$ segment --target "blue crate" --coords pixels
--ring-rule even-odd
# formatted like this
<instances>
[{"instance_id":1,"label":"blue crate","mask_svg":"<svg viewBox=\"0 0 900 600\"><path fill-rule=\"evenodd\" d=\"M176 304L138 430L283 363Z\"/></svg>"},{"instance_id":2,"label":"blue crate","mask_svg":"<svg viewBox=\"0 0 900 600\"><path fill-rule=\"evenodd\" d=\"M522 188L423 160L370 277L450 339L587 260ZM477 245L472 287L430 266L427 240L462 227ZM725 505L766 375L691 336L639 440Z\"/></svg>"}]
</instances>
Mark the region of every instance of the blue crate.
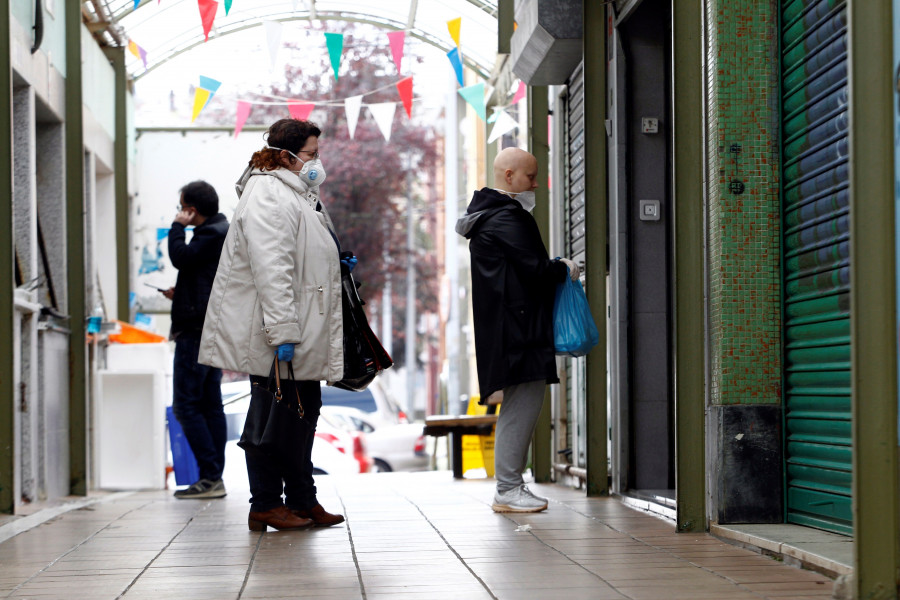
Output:
<instances>
[{"instance_id":1,"label":"blue crate","mask_svg":"<svg viewBox=\"0 0 900 600\"><path fill-rule=\"evenodd\" d=\"M168 405L166 412L169 436L173 461L173 467L176 485L190 485L199 480L199 468L190 446L178 421L174 415L173 408Z\"/></svg>"}]
</instances>

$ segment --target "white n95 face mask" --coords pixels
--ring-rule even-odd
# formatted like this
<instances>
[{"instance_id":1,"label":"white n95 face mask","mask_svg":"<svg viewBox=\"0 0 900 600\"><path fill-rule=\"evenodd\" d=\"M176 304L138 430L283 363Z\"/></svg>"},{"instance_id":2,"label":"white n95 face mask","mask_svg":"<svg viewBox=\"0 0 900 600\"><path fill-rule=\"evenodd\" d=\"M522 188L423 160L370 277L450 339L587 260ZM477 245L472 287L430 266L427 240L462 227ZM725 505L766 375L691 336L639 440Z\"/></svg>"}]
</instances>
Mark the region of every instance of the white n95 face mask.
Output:
<instances>
[{"instance_id":1,"label":"white n95 face mask","mask_svg":"<svg viewBox=\"0 0 900 600\"><path fill-rule=\"evenodd\" d=\"M317 158L312 160L305 162L303 167L298 174L299 179L311 187L315 187L321 185L326 178L326 173L320 159Z\"/></svg>"}]
</instances>

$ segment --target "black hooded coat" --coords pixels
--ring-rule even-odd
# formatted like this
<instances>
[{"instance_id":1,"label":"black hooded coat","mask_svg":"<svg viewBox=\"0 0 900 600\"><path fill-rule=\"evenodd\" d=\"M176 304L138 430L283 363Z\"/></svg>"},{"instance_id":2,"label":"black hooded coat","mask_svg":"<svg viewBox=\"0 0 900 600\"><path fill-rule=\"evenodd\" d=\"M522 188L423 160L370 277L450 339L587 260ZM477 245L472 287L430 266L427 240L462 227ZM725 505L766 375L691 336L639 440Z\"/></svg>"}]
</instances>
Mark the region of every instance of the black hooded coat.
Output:
<instances>
[{"instance_id":1,"label":"black hooded coat","mask_svg":"<svg viewBox=\"0 0 900 600\"><path fill-rule=\"evenodd\" d=\"M565 264L549 258L535 220L519 203L508 196L488 187L475 192L465 215L457 221L456 232L470 240L471 268L476 359L482 403L494 392L508 386L539 380L554 384L559 381L556 367L553 328L553 309L556 286L568 276Z\"/></svg>"}]
</instances>

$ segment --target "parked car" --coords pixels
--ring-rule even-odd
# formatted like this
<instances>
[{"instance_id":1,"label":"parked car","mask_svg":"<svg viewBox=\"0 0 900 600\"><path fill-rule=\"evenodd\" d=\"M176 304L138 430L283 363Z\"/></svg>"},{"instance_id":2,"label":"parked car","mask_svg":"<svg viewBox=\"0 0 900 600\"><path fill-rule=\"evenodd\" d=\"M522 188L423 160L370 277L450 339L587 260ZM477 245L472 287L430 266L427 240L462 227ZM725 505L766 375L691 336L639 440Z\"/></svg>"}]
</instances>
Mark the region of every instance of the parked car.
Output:
<instances>
[{"instance_id":1,"label":"parked car","mask_svg":"<svg viewBox=\"0 0 900 600\"><path fill-rule=\"evenodd\" d=\"M348 427L365 434L367 448L374 461L374 472L403 471L419 471L429 469L430 457L427 451L422 424L405 423L387 424L376 426L370 418L370 414L357 409L343 406L323 406L322 413L332 422L340 420Z\"/></svg>"},{"instance_id":2,"label":"parked car","mask_svg":"<svg viewBox=\"0 0 900 600\"><path fill-rule=\"evenodd\" d=\"M338 421L331 420L326 416L320 416L317 426L312 452L312 460L314 467L314 474L353 474L370 472L374 463L367 451L364 433L350 428ZM223 402L225 411L228 441L239 440L250 402L250 381L246 380L241 382L233 382L222 385Z\"/></svg>"},{"instance_id":3,"label":"parked car","mask_svg":"<svg viewBox=\"0 0 900 600\"><path fill-rule=\"evenodd\" d=\"M368 421L377 427L382 425L408 423L409 419L405 413L380 383L377 379L361 392L350 391L322 384L322 394L323 406L342 406L358 409L367 414Z\"/></svg>"}]
</instances>

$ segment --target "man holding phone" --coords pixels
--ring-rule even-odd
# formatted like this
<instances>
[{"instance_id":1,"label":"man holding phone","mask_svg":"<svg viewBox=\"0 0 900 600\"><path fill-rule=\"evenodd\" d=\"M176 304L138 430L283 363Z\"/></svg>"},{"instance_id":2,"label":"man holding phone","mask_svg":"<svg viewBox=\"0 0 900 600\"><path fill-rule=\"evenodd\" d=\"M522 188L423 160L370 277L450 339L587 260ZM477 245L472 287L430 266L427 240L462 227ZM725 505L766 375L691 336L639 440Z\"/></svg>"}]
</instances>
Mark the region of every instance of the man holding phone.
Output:
<instances>
[{"instance_id":1,"label":"man holding phone","mask_svg":"<svg viewBox=\"0 0 900 600\"><path fill-rule=\"evenodd\" d=\"M175 492L174 497L204 499L225 497L226 492L222 479L224 467L227 430L220 388L222 374L220 369L198 364L199 345L210 294L228 227L227 218L218 211L218 197L214 188L206 181L194 181L181 188L178 210L168 235L169 258L178 272L175 288L159 291L172 301L170 339L175 340L173 411L186 436L199 467L199 480L186 488ZM193 225L194 229L190 243L185 242L185 227Z\"/></svg>"}]
</instances>

